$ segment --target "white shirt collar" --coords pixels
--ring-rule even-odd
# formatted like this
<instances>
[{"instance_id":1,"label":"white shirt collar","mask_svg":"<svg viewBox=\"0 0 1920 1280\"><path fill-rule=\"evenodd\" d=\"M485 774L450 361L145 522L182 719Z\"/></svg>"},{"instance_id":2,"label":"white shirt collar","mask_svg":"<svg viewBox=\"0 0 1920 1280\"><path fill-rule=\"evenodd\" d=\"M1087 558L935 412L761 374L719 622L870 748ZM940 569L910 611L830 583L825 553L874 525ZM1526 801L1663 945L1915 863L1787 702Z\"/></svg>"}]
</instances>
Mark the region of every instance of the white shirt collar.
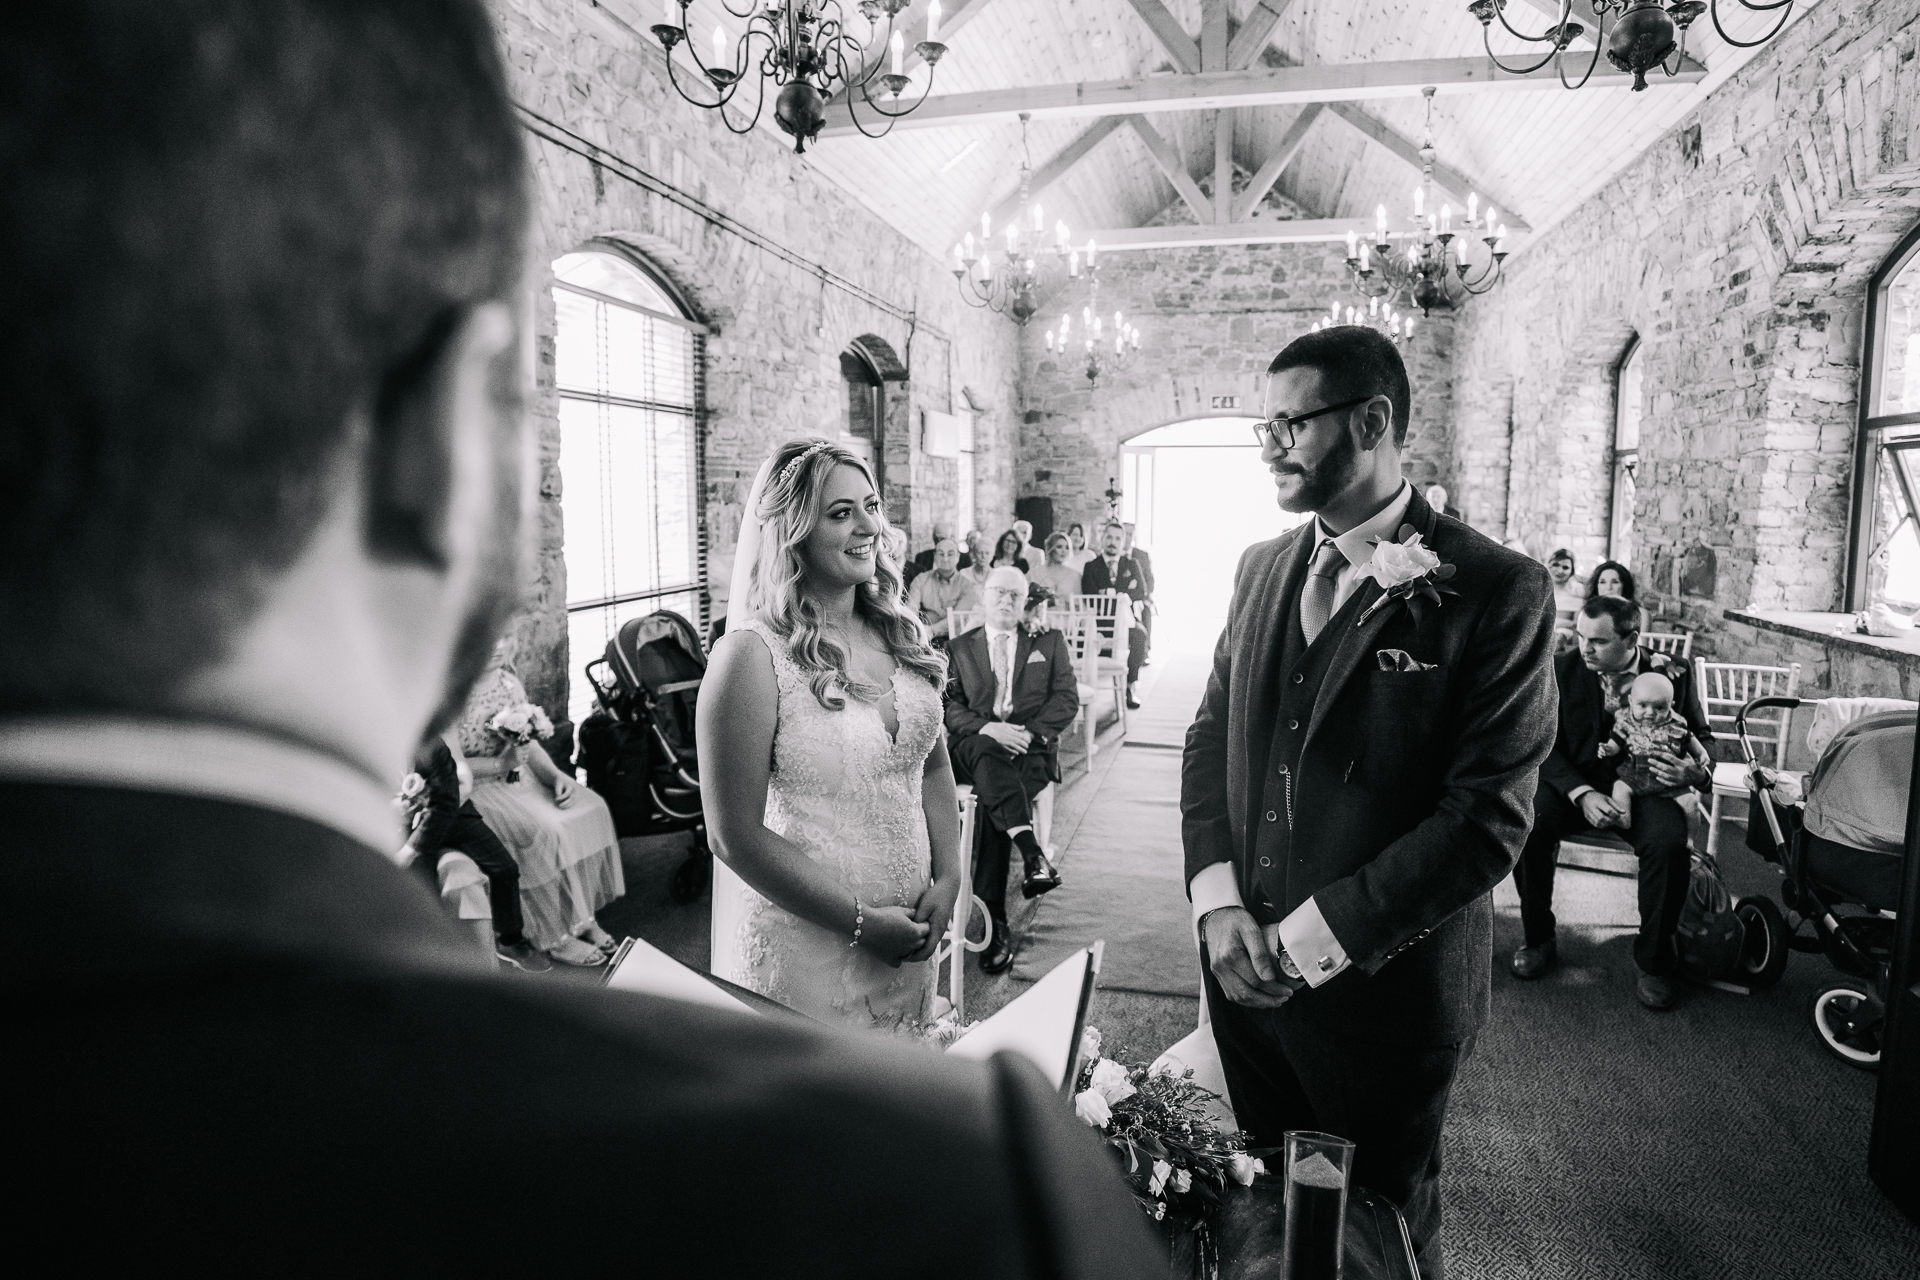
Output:
<instances>
[{"instance_id":1,"label":"white shirt collar","mask_svg":"<svg viewBox=\"0 0 1920 1280\"><path fill-rule=\"evenodd\" d=\"M1374 549L1371 539L1395 540L1411 502L1412 488L1404 478L1397 494L1381 511L1362 524L1336 537L1316 518L1317 531L1322 541L1330 535L1352 569L1360 569L1370 563Z\"/></svg>"},{"instance_id":2,"label":"white shirt collar","mask_svg":"<svg viewBox=\"0 0 1920 1280\"><path fill-rule=\"evenodd\" d=\"M217 723L90 715L33 717L0 720L0 779L165 792L223 800L274 810L319 823L391 857L406 839L393 800L399 781L387 786L343 761L312 748L258 732Z\"/></svg>"}]
</instances>

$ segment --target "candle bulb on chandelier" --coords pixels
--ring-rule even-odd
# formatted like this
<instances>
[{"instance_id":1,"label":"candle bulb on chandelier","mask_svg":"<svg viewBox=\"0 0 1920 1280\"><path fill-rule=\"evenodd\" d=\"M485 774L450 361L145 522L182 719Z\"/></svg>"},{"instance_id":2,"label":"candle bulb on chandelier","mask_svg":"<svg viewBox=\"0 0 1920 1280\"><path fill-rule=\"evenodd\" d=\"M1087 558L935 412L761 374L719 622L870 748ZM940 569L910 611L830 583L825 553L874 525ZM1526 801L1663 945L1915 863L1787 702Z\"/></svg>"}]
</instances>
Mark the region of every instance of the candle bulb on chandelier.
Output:
<instances>
[{"instance_id":1,"label":"candle bulb on chandelier","mask_svg":"<svg viewBox=\"0 0 1920 1280\"><path fill-rule=\"evenodd\" d=\"M1033 228L1036 234L1042 233L1044 229L1043 213L1040 205L1036 203L1032 210L1033 218Z\"/></svg>"},{"instance_id":2,"label":"candle bulb on chandelier","mask_svg":"<svg viewBox=\"0 0 1920 1280\"><path fill-rule=\"evenodd\" d=\"M1378 300L1377 296L1369 296L1368 301L1368 313L1370 318L1377 317L1378 313Z\"/></svg>"},{"instance_id":3,"label":"candle bulb on chandelier","mask_svg":"<svg viewBox=\"0 0 1920 1280\"><path fill-rule=\"evenodd\" d=\"M1094 268L1095 264L1095 258L1096 246L1094 241L1090 239L1087 244L1086 249L1086 265L1090 270Z\"/></svg>"},{"instance_id":4,"label":"candle bulb on chandelier","mask_svg":"<svg viewBox=\"0 0 1920 1280\"><path fill-rule=\"evenodd\" d=\"M981 236L983 243L990 239L990 214L984 212L981 216Z\"/></svg>"},{"instance_id":5,"label":"candle bulb on chandelier","mask_svg":"<svg viewBox=\"0 0 1920 1280\"><path fill-rule=\"evenodd\" d=\"M966 233L964 238L965 258L970 260L975 256L973 235L970 231Z\"/></svg>"},{"instance_id":6,"label":"candle bulb on chandelier","mask_svg":"<svg viewBox=\"0 0 1920 1280\"><path fill-rule=\"evenodd\" d=\"M1441 234L1450 234L1451 211L1449 204L1442 204L1439 220L1439 229Z\"/></svg>"},{"instance_id":7,"label":"candle bulb on chandelier","mask_svg":"<svg viewBox=\"0 0 1920 1280\"><path fill-rule=\"evenodd\" d=\"M663 13L665 24L670 26L677 25L683 16L678 9L677 0L662 0Z\"/></svg>"},{"instance_id":8,"label":"candle bulb on chandelier","mask_svg":"<svg viewBox=\"0 0 1920 1280\"><path fill-rule=\"evenodd\" d=\"M1489 239L1496 236L1496 211L1493 206L1488 206L1485 215L1485 224Z\"/></svg>"},{"instance_id":9,"label":"candle bulb on chandelier","mask_svg":"<svg viewBox=\"0 0 1920 1280\"><path fill-rule=\"evenodd\" d=\"M1467 206L1467 225L1470 227L1475 225L1478 201L1476 193L1470 191Z\"/></svg>"},{"instance_id":10,"label":"candle bulb on chandelier","mask_svg":"<svg viewBox=\"0 0 1920 1280\"><path fill-rule=\"evenodd\" d=\"M1079 254L1077 249L1071 251L1069 255L1069 277L1077 279L1079 274L1080 268Z\"/></svg>"},{"instance_id":11,"label":"candle bulb on chandelier","mask_svg":"<svg viewBox=\"0 0 1920 1280\"><path fill-rule=\"evenodd\" d=\"M1384 204L1379 204L1376 210L1376 238L1378 243L1384 246L1388 240L1387 225L1387 216Z\"/></svg>"},{"instance_id":12,"label":"candle bulb on chandelier","mask_svg":"<svg viewBox=\"0 0 1920 1280\"><path fill-rule=\"evenodd\" d=\"M711 41L712 51L712 62L715 67L725 67L726 34L723 27L716 25L713 32Z\"/></svg>"},{"instance_id":13,"label":"candle bulb on chandelier","mask_svg":"<svg viewBox=\"0 0 1920 1280\"><path fill-rule=\"evenodd\" d=\"M1424 215L1424 188L1417 185L1414 189L1414 216L1419 217Z\"/></svg>"},{"instance_id":14,"label":"candle bulb on chandelier","mask_svg":"<svg viewBox=\"0 0 1920 1280\"><path fill-rule=\"evenodd\" d=\"M938 27L941 14L941 6L938 0L931 0L926 14L926 31L925 38L926 42L933 43L938 41Z\"/></svg>"},{"instance_id":15,"label":"candle bulb on chandelier","mask_svg":"<svg viewBox=\"0 0 1920 1280\"><path fill-rule=\"evenodd\" d=\"M1369 245L1363 242L1360 246L1360 269L1363 273L1371 270L1370 255Z\"/></svg>"},{"instance_id":16,"label":"candle bulb on chandelier","mask_svg":"<svg viewBox=\"0 0 1920 1280\"><path fill-rule=\"evenodd\" d=\"M896 76L902 74L904 50L904 35L897 30L893 34L891 42L891 73Z\"/></svg>"},{"instance_id":17,"label":"candle bulb on chandelier","mask_svg":"<svg viewBox=\"0 0 1920 1280\"><path fill-rule=\"evenodd\" d=\"M957 243L954 247L955 272L964 272L965 262L961 246Z\"/></svg>"},{"instance_id":18,"label":"candle bulb on chandelier","mask_svg":"<svg viewBox=\"0 0 1920 1280\"><path fill-rule=\"evenodd\" d=\"M1062 221L1057 221L1055 230L1056 234L1056 249L1061 250L1066 250L1069 234L1068 226Z\"/></svg>"},{"instance_id":19,"label":"candle bulb on chandelier","mask_svg":"<svg viewBox=\"0 0 1920 1280\"><path fill-rule=\"evenodd\" d=\"M1347 259L1352 260L1358 256L1357 249L1357 233L1351 229L1346 232L1347 248Z\"/></svg>"}]
</instances>

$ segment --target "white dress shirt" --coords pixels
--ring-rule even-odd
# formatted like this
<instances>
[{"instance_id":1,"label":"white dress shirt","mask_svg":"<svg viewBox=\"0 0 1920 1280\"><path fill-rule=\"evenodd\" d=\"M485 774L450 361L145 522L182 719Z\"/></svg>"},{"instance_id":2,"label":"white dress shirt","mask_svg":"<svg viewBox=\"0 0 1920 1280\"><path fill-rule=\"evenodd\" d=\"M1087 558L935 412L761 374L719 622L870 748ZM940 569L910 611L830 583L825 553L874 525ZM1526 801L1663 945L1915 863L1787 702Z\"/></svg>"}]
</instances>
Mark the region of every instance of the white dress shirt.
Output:
<instances>
[{"instance_id":1,"label":"white dress shirt","mask_svg":"<svg viewBox=\"0 0 1920 1280\"><path fill-rule=\"evenodd\" d=\"M1352 963L1311 896L1277 925L1267 927L1267 943L1276 953L1284 947L1309 986L1316 987L1340 973ZM1360 587L1364 571L1373 557L1372 539L1395 540L1411 501L1412 488L1404 479L1398 493L1380 512L1348 532L1333 536L1315 517L1315 545L1330 536L1346 559L1345 565L1336 574L1333 610L1336 614ZM1191 880L1190 893L1196 930L1202 917L1213 909L1244 906L1233 864L1221 861L1203 869Z\"/></svg>"},{"instance_id":2,"label":"white dress shirt","mask_svg":"<svg viewBox=\"0 0 1920 1280\"><path fill-rule=\"evenodd\" d=\"M399 779L385 784L338 758L293 741L242 728L214 723L113 716L75 715L0 720L0 780L166 792L236 802L285 813L324 825L393 858L406 837L395 801Z\"/></svg>"}]
</instances>

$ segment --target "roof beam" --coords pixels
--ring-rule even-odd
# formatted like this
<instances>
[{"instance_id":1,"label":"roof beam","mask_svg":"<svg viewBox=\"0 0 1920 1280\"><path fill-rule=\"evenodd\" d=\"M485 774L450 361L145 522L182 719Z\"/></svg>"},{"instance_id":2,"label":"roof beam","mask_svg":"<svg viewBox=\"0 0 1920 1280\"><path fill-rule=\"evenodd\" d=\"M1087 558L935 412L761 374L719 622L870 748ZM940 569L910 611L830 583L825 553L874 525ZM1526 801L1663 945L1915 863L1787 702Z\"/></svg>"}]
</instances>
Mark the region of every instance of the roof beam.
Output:
<instances>
[{"instance_id":1,"label":"roof beam","mask_svg":"<svg viewBox=\"0 0 1920 1280\"><path fill-rule=\"evenodd\" d=\"M1226 0L1201 0L1201 24L1199 46L1202 71L1225 71L1228 36L1228 8Z\"/></svg>"},{"instance_id":2,"label":"roof beam","mask_svg":"<svg viewBox=\"0 0 1920 1280\"><path fill-rule=\"evenodd\" d=\"M1065 147L1036 170L1029 179L1028 198L1033 200L1061 178L1110 134L1126 123L1129 117L1118 115L1099 118ZM996 205L990 213L991 224L996 227L1003 226L1021 211L1021 196L1017 190Z\"/></svg>"},{"instance_id":3,"label":"roof beam","mask_svg":"<svg viewBox=\"0 0 1920 1280\"><path fill-rule=\"evenodd\" d=\"M1226 70L1240 70L1249 67L1259 60L1269 41L1274 28L1294 0L1257 0L1255 6L1234 36L1227 50Z\"/></svg>"},{"instance_id":4,"label":"roof beam","mask_svg":"<svg viewBox=\"0 0 1920 1280\"><path fill-rule=\"evenodd\" d=\"M1424 166L1418 146L1399 133L1349 102L1329 103L1327 109L1370 140L1384 148L1418 170ZM1464 175L1436 161L1433 167L1433 180L1436 188L1464 208L1469 193L1480 189ZM1530 229L1526 221L1514 210L1508 209L1504 221L1511 231L1524 231Z\"/></svg>"},{"instance_id":5,"label":"roof beam","mask_svg":"<svg viewBox=\"0 0 1920 1280\"><path fill-rule=\"evenodd\" d=\"M1177 249L1211 245L1255 245L1344 241L1349 231L1371 242L1374 229L1372 218L1353 217L1330 219L1277 219L1221 225L1178 225L1102 230L1083 233L1097 244L1101 256L1111 252L1153 249Z\"/></svg>"},{"instance_id":6,"label":"roof beam","mask_svg":"<svg viewBox=\"0 0 1920 1280\"><path fill-rule=\"evenodd\" d=\"M1160 0L1130 0L1131 5L1151 30L1179 72L1191 74L1201 71L1200 49Z\"/></svg>"},{"instance_id":7,"label":"roof beam","mask_svg":"<svg viewBox=\"0 0 1920 1280\"><path fill-rule=\"evenodd\" d=\"M1235 205L1233 223L1244 223L1261 203L1285 169L1297 156L1304 145L1308 134L1325 108L1322 104L1309 104L1298 116L1251 181Z\"/></svg>"},{"instance_id":8,"label":"roof beam","mask_svg":"<svg viewBox=\"0 0 1920 1280\"><path fill-rule=\"evenodd\" d=\"M1117 114L1217 109L1226 107L1418 97L1424 86L1435 85L1443 95L1466 92L1560 90L1560 80L1549 65L1525 77L1502 71L1483 56L1307 66L1265 66L1243 70L1024 87L933 96L893 123L894 130L934 128L1015 120L1023 111L1037 118L1081 118ZM835 102L827 110L823 137L847 136L855 130L844 102ZM1628 86L1632 76L1608 68L1594 72L1595 86ZM1649 83L1663 85L1688 84L1703 78L1704 73L1684 73Z\"/></svg>"},{"instance_id":9,"label":"roof beam","mask_svg":"<svg viewBox=\"0 0 1920 1280\"><path fill-rule=\"evenodd\" d=\"M1229 224L1233 219L1233 146L1234 132L1233 111L1223 109L1215 113L1214 126L1214 193L1212 222L1221 225Z\"/></svg>"},{"instance_id":10,"label":"roof beam","mask_svg":"<svg viewBox=\"0 0 1920 1280\"><path fill-rule=\"evenodd\" d=\"M1183 160L1176 149L1142 115L1131 115L1126 118L1162 171L1190 207L1197 219L1202 223L1212 223L1213 212L1206 197L1188 173ZM1104 243L1096 236L1095 243Z\"/></svg>"}]
</instances>

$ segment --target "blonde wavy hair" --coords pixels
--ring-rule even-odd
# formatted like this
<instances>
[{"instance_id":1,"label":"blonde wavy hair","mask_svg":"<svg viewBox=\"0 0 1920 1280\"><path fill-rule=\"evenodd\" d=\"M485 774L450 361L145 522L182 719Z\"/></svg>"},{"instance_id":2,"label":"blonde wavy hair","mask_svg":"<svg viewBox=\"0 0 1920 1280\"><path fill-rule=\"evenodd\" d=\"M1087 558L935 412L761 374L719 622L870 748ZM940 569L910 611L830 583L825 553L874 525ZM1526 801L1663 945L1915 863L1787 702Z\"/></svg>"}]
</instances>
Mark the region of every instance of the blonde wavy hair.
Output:
<instances>
[{"instance_id":1,"label":"blonde wavy hair","mask_svg":"<svg viewBox=\"0 0 1920 1280\"><path fill-rule=\"evenodd\" d=\"M840 466L854 466L878 492L871 469L856 453L825 440L802 438L787 442L778 449L756 516L762 524L762 545L745 603L786 643L792 660L809 675L810 688L822 706L835 711L847 705L835 685L865 702L877 702L887 690L859 679L851 669L847 650L823 633L819 605L804 591L806 572L801 548L822 519L824 490L829 477ZM888 524L883 513L875 544L875 574L856 589L854 613L872 623L898 665L925 678L937 691L946 679L946 658L931 645L925 627L903 601L901 568L886 549Z\"/></svg>"}]
</instances>

